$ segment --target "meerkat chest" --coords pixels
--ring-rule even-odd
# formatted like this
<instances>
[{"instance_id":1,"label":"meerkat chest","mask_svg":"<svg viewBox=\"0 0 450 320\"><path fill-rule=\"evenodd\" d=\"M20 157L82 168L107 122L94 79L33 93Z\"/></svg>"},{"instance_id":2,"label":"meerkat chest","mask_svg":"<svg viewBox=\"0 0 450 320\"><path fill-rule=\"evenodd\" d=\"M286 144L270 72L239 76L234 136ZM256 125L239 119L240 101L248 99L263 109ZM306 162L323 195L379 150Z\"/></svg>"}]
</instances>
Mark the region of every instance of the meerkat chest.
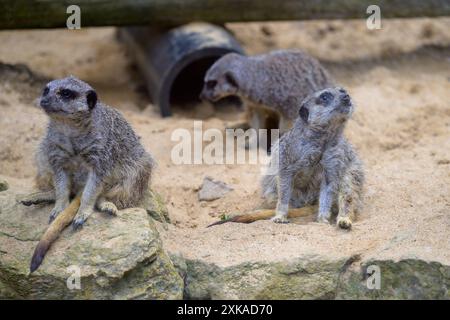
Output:
<instances>
[{"instance_id":1,"label":"meerkat chest","mask_svg":"<svg viewBox=\"0 0 450 320\"><path fill-rule=\"evenodd\" d=\"M94 151L94 146L95 144L92 138L84 137L76 137L78 138L70 139L70 143L73 151L74 156L80 157L81 158L89 153Z\"/></svg>"},{"instance_id":2,"label":"meerkat chest","mask_svg":"<svg viewBox=\"0 0 450 320\"><path fill-rule=\"evenodd\" d=\"M309 167L304 168L298 171L295 177L295 185L300 188L308 189L312 186L320 185L320 182L323 176L323 168L320 164L316 164Z\"/></svg>"},{"instance_id":3,"label":"meerkat chest","mask_svg":"<svg viewBox=\"0 0 450 320\"><path fill-rule=\"evenodd\" d=\"M79 164L83 163L88 161L89 157L94 154L98 154L99 150L97 140L95 136L87 135L69 136L71 135L60 135L56 141L58 149L62 151L63 155L62 156L66 158L67 162L73 162Z\"/></svg>"}]
</instances>

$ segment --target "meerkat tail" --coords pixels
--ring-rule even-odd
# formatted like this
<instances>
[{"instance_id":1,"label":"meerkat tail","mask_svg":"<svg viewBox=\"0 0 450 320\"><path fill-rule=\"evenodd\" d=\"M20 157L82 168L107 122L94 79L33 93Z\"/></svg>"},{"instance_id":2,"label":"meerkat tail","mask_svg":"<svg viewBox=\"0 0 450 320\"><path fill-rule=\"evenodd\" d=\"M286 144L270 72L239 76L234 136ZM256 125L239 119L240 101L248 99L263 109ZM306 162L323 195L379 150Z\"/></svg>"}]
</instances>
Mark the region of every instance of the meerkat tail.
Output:
<instances>
[{"instance_id":1,"label":"meerkat tail","mask_svg":"<svg viewBox=\"0 0 450 320\"><path fill-rule=\"evenodd\" d=\"M224 220L218 221L207 226L208 227L230 222L245 223L251 223L260 220L266 220L272 218L275 214L275 209L268 209L266 210L257 210L246 214L240 215L235 216ZM290 208L288 211L288 218L294 218L312 215L317 212L318 205L308 206L300 208Z\"/></svg>"},{"instance_id":2,"label":"meerkat tail","mask_svg":"<svg viewBox=\"0 0 450 320\"><path fill-rule=\"evenodd\" d=\"M61 212L50 225L40 240L38 244L35 249L33 256L31 260L30 269L30 273L34 272L41 264L47 252L51 245L58 237L61 232L71 223L77 212L80 205L80 196L76 196L71 202L68 207Z\"/></svg>"}]
</instances>

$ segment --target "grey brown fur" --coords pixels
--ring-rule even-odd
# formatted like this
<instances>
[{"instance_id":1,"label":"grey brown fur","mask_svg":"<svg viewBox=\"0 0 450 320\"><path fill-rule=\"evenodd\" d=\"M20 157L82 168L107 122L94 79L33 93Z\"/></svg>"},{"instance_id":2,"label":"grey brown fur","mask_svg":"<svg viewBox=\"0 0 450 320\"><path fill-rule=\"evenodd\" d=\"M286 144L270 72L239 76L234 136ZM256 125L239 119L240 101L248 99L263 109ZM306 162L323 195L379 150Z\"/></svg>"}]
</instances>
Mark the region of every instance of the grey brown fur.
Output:
<instances>
[{"instance_id":1,"label":"grey brown fur","mask_svg":"<svg viewBox=\"0 0 450 320\"><path fill-rule=\"evenodd\" d=\"M263 176L262 183L263 196L270 201L277 201L275 217L271 220L278 223L288 222L287 217L289 206L298 207L319 203L318 222L329 222L333 211L337 216L337 224L342 228L350 228L355 214L361 209L364 175L361 162L353 148L343 136L344 127L354 108L350 98L346 91L340 88L329 88L317 92L307 97L301 105L298 118L295 122L293 128L280 138L274 145L272 150L270 173Z\"/></svg>"},{"instance_id":2,"label":"grey brown fur","mask_svg":"<svg viewBox=\"0 0 450 320\"><path fill-rule=\"evenodd\" d=\"M333 86L333 81L327 72L316 59L299 50L279 50L265 54L248 57L234 53L227 54L217 61L208 71L204 80L204 87L200 97L212 101L216 101L227 96L238 95L244 103L247 111L247 121L251 128L258 129L268 129L279 128L281 135L290 128L298 113L298 107L305 97L318 90Z\"/></svg>"},{"instance_id":3,"label":"grey brown fur","mask_svg":"<svg viewBox=\"0 0 450 320\"><path fill-rule=\"evenodd\" d=\"M38 149L36 157L38 170L37 185L43 192L23 201L27 205L55 200L55 205L51 213L50 220L54 219L69 203L69 197L81 192L81 204L73 223L74 228L82 226L95 207L102 211L114 214L120 209L140 205L148 189L154 162L150 154L145 151L134 131L120 113L97 100L97 95L90 85L74 77L66 78L49 82L45 88L39 103L50 119L47 132Z\"/></svg>"}]
</instances>

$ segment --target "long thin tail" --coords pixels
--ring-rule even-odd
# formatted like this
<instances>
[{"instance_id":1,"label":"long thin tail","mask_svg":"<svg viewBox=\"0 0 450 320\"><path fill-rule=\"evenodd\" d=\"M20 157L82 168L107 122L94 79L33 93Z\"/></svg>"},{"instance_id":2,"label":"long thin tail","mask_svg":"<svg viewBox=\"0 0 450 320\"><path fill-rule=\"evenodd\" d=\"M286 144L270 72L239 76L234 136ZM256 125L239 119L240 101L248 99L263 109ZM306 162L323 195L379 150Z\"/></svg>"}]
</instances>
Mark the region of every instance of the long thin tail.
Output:
<instances>
[{"instance_id":1,"label":"long thin tail","mask_svg":"<svg viewBox=\"0 0 450 320\"><path fill-rule=\"evenodd\" d=\"M58 237L61 232L71 223L77 212L80 205L80 196L76 196L71 202L68 207L61 212L50 225L40 240L38 244L35 249L33 256L31 260L30 269L30 273L34 272L41 264L47 252L51 245Z\"/></svg>"},{"instance_id":2,"label":"long thin tail","mask_svg":"<svg viewBox=\"0 0 450 320\"><path fill-rule=\"evenodd\" d=\"M257 210L246 214L240 215L235 216L225 220L218 221L209 225L208 227L230 222L245 223L251 223L260 220L265 220L270 218L275 215L275 209L269 209L267 210ZM310 206L299 208L293 208L289 209L288 214L288 218L293 218L312 215L312 214L316 213L318 208L316 204L315 206Z\"/></svg>"}]
</instances>

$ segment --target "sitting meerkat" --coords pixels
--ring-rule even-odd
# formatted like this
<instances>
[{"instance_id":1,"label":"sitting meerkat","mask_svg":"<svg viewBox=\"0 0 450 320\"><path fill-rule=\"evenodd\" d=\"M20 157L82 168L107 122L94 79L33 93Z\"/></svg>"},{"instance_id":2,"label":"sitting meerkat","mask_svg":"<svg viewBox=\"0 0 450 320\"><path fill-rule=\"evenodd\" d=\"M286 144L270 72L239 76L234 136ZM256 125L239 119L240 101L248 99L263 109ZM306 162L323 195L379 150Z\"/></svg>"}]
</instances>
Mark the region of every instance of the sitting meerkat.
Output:
<instances>
[{"instance_id":1,"label":"sitting meerkat","mask_svg":"<svg viewBox=\"0 0 450 320\"><path fill-rule=\"evenodd\" d=\"M355 151L343 135L344 128L354 109L350 97L343 88L329 88L317 92L307 97L301 105L299 115L292 128L277 141L273 144L270 167L271 173L264 175L261 183L263 196L270 201L276 201L275 215L271 220L277 223L288 223L288 216L301 216L311 213L310 208L318 202L318 221L329 223L332 212L337 213L337 225L341 228L350 229L355 215L362 207L362 199L364 176L362 165ZM269 218L269 214L273 214L273 210L266 210L247 215L238 216L227 221L246 223ZM305 210L292 210L288 207L300 208ZM226 221L222 221L214 224L220 224Z\"/></svg>"},{"instance_id":2,"label":"sitting meerkat","mask_svg":"<svg viewBox=\"0 0 450 320\"><path fill-rule=\"evenodd\" d=\"M242 101L246 110L247 125L257 130L262 129L279 129L281 135L292 127L292 125L298 114L298 107L306 96L321 89L333 86L333 81L328 73L316 59L299 50L279 50L268 53L249 57L234 53L230 53L222 57L213 64L207 72L204 79L204 86L199 98L214 102L228 96L238 96Z\"/></svg>"},{"instance_id":3,"label":"sitting meerkat","mask_svg":"<svg viewBox=\"0 0 450 320\"><path fill-rule=\"evenodd\" d=\"M72 221L75 229L81 227L95 209L114 215L120 209L139 206L147 193L154 163L152 156L145 151L138 138L131 127L119 112L97 100L97 94L89 84L71 76L67 78L52 81L47 84L38 103L48 116L49 122L46 134L39 146L36 155L37 170L36 185L42 192L35 193L20 201L25 205L56 202L50 216L50 223L56 218L48 230L52 235L45 234L40 243L45 243L44 248L34 252L39 256L31 269L38 267L50 245L66 225ZM68 213L72 218L57 218L59 214L69 207L70 197L77 196L75 200L80 205L70 206L75 212Z\"/></svg>"}]
</instances>

